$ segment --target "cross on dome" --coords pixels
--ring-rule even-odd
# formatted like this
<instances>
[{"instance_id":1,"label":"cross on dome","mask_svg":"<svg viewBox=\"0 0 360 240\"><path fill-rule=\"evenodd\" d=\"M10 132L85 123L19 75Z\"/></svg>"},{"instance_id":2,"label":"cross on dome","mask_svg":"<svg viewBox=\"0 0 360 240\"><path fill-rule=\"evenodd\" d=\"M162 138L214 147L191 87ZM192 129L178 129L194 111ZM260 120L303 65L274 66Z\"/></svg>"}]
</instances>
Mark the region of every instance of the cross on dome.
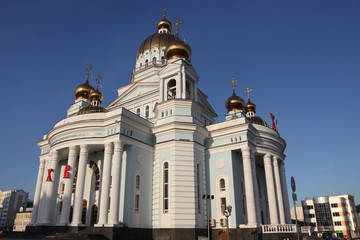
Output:
<instances>
[{"instance_id":1,"label":"cross on dome","mask_svg":"<svg viewBox=\"0 0 360 240\"><path fill-rule=\"evenodd\" d=\"M235 92L235 82L239 81L233 77L232 76L232 81L229 81L229 84L232 84L233 92Z\"/></svg>"},{"instance_id":2,"label":"cross on dome","mask_svg":"<svg viewBox=\"0 0 360 240\"><path fill-rule=\"evenodd\" d=\"M250 92L254 91L252 90L254 89L249 89L249 88L248 86L244 92L246 94L247 94L249 100L250 98Z\"/></svg>"},{"instance_id":3,"label":"cross on dome","mask_svg":"<svg viewBox=\"0 0 360 240\"><path fill-rule=\"evenodd\" d=\"M165 5L163 10L160 11L163 13L164 19L166 18L166 12L168 9Z\"/></svg>"},{"instance_id":4,"label":"cross on dome","mask_svg":"<svg viewBox=\"0 0 360 240\"><path fill-rule=\"evenodd\" d=\"M95 80L97 83L97 89L98 89L100 82L100 81L102 78L103 77L99 74L97 78Z\"/></svg>"},{"instance_id":5,"label":"cross on dome","mask_svg":"<svg viewBox=\"0 0 360 240\"><path fill-rule=\"evenodd\" d=\"M93 68L93 67L90 63L87 69L86 68L87 76L87 80L86 80L88 83L90 72Z\"/></svg>"},{"instance_id":6,"label":"cross on dome","mask_svg":"<svg viewBox=\"0 0 360 240\"><path fill-rule=\"evenodd\" d=\"M176 36L178 36L178 34L180 27L179 25L183 23L183 21L178 19L177 18L175 22L176 22L173 26L172 24L172 28L175 28Z\"/></svg>"}]
</instances>

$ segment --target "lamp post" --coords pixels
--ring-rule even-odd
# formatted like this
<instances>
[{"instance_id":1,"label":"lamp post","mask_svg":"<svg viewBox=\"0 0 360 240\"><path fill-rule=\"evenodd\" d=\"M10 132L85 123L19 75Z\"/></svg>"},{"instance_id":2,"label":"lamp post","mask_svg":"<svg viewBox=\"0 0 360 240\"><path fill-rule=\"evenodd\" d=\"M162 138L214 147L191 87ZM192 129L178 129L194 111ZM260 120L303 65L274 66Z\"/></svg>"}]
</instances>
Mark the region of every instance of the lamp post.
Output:
<instances>
[{"instance_id":1,"label":"lamp post","mask_svg":"<svg viewBox=\"0 0 360 240\"><path fill-rule=\"evenodd\" d=\"M229 223L228 219L230 215L231 217L231 213L232 207L233 206L229 205L228 206L222 205L221 208L223 215L226 217L227 221L227 239L230 240L229 229Z\"/></svg>"},{"instance_id":2,"label":"lamp post","mask_svg":"<svg viewBox=\"0 0 360 240\"><path fill-rule=\"evenodd\" d=\"M204 200L207 200L207 224L208 236L208 240L210 240L210 218L209 220L210 215L209 210L210 204L210 200L213 200L214 199L214 195L208 195L204 194L203 197Z\"/></svg>"}]
</instances>

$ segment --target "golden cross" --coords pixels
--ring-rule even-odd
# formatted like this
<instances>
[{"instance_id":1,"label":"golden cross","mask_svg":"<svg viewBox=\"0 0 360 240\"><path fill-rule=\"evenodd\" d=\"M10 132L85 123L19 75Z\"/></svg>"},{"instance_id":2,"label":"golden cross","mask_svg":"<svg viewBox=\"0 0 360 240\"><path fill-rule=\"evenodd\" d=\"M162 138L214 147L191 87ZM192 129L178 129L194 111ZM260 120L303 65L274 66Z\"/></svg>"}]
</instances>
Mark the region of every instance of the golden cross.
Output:
<instances>
[{"instance_id":1,"label":"golden cross","mask_svg":"<svg viewBox=\"0 0 360 240\"><path fill-rule=\"evenodd\" d=\"M232 84L233 92L235 92L235 82L239 81L236 79L235 80L233 76L232 78L232 81L229 81L230 84Z\"/></svg>"},{"instance_id":2,"label":"golden cross","mask_svg":"<svg viewBox=\"0 0 360 240\"><path fill-rule=\"evenodd\" d=\"M172 25L172 28L175 28L176 34L178 37L179 27L180 29L179 25L183 23L183 21L178 19L176 19L176 21L175 25Z\"/></svg>"},{"instance_id":3,"label":"golden cross","mask_svg":"<svg viewBox=\"0 0 360 240\"><path fill-rule=\"evenodd\" d=\"M246 95L247 93L248 99L250 99L250 92L251 92L254 90L247 88L246 89L244 92Z\"/></svg>"},{"instance_id":4,"label":"golden cross","mask_svg":"<svg viewBox=\"0 0 360 240\"><path fill-rule=\"evenodd\" d=\"M90 63L87 69L86 68L87 76L87 80L86 80L88 83L90 72L93 68L91 64Z\"/></svg>"},{"instance_id":5,"label":"golden cross","mask_svg":"<svg viewBox=\"0 0 360 240\"><path fill-rule=\"evenodd\" d=\"M102 80L102 76L99 74L95 81L97 82L97 90L99 85L101 78Z\"/></svg>"},{"instance_id":6,"label":"golden cross","mask_svg":"<svg viewBox=\"0 0 360 240\"><path fill-rule=\"evenodd\" d=\"M166 12L168 9L165 5L163 10L161 10L162 14L163 12L164 20L166 16Z\"/></svg>"}]
</instances>

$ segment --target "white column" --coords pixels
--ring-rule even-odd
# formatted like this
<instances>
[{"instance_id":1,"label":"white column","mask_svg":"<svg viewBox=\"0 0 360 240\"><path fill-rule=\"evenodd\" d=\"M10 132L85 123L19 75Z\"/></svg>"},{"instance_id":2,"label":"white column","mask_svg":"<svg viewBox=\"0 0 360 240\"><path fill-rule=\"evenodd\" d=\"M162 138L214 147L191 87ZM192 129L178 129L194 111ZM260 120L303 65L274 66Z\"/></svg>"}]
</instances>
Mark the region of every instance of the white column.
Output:
<instances>
[{"instance_id":1,"label":"white column","mask_svg":"<svg viewBox=\"0 0 360 240\"><path fill-rule=\"evenodd\" d=\"M50 163L49 165L52 170L53 168L53 170L50 175L51 175L51 181L47 181L45 182L44 203L44 209L43 218L40 224L47 225L51 223L51 214L54 210L52 206L53 204L54 194L54 190L56 179L55 179L58 163L58 151L52 151ZM46 173L48 173L48 169L46 169Z\"/></svg>"},{"instance_id":2,"label":"white column","mask_svg":"<svg viewBox=\"0 0 360 240\"><path fill-rule=\"evenodd\" d=\"M111 170L111 162L113 150L113 144L111 143L107 143L105 144L104 155L104 161L102 173L101 187L101 191L100 206L99 220L97 225L100 226L107 224L108 215L109 203L109 192L110 188Z\"/></svg>"},{"instance_id":3,"label":"white column","mask_svg":"<svg viewBox=\"0 0 360 240\"><path fill-rule=\"evenodd\" d=\"M114 143L113 168L112 172L113 174L112 178L111 191L110 210L109 215L108 224L113 226L119 224L119 210L120 186L121 174L122 160L123 146L121 141L117 139Z\"/></svg>"},{"instance_id":4,"label":"white column","mask_svg":"<svg viewBox=\"0 0 360 240\"><path fill-rule=\"evenodd\" d=\"M281 184L282 188L283 198L284 207L286 223L290 225L292 221L291 220L290 209L288 193L287 188L287 184L285 172L285 165L284 161L281 161L279 165L280 171Z\"/></svg>"},{"instance_id":5,"label":"white column","mask_svg":"<svg viewBox=\"0 0 360 240\"><path fill-rule=\"evenodd\" d=\"M51 158L51 154L49 152L47 160L46 158L45 160L45 164L43 176L42 183L41 187L39 204L37 220L37 224L41 224L43 218L44 212L44 205L46 201L45 200L45 185L46 181L45 181L47 177L47 169L50 168L50 163L49 158Z\"/></svg>"},{"instance_id":6,"label":"white column","mask_svg":"<svg viewBox=\"0 0 360 240\"><path fill-rule=\"evenodd\" d=\"M269 205L270 221L271 224L279 224L278 216L278 212L276 198L275 188L273 171L272 164L271 155L267 154L264 157L264 166L265 170L266 182L268 198Z\"/></svg>"},{"instance_id":7,"label":"white column","mask_svg":"<svg viewBox=\"0 0 360 240\"><path fill-rule=\"evenodd\" d=\"M80 152L78 168L77 173L77 179L75 193L73 216L72 220L71 225L76 226L80 225L83 223L81 222L82 212L83 198L85 179L86 172L86 168L88 157L88 145L81 145L80 148Z\"/></svg>"},{"instance_id":8,"label":"white column","mask_svg":"<svg viewBox=\"0 0 360 240\"><path fill-rule=\"evenodd\" d=\"M39 206L41 190L42 185L43 181L44 172L45 168L45 160L44 158L40 158L40 162L39 167L37 180L35 193L34 197L33 206L32 216L31 225L35 225L36 224L38 219L37 220Z\"/></svg>"},{"instance_id":9,"label":"white column","mask_svg":"<svg viewBox=\"0 0 360 240\"><path fill-rule=\"evenodd\" d=\"M251 166L253 179L255 198L255 202L256 210L255 208L257 220L257 224L261 224L261 212L260 207L259 190L257 178L256 171L255 156L253 151L249 152L252 154L250 155L251 161Z\"/></svg>"},{"instance_id":10,"label":"white column","mask_svg":"<svg viewBox=\"0 0 360 240\"><path fill-rule=\"evenodd\" d=\"M256 216L256 208L254 190L253 174L251 165L250 148L246 147L248 148L243 148L241 149L242 153L243 163L244 178L245 186L246 198L247 214L247 218L248 222L247 225L254 226L252 225L257 225Z\"/></svg>"},{"instance_id":11,"label":"white column","mask_svg":"<svg viewBox=\"0 0 360 240\"><path fill-rule=\"evenodd\" d=\"M274 171L276 186L276 190L278 203L280 222L280 224L284 224L286 223L285 218L284 207L282 194L282 190L280 176L278 159L275 155L273 158Z\"/></svg>"},{"instance_id":12,"label":"white column","mask_svg":"<svg viewBox=\"0 0 360 240\"><path fill-rule=\"evenodd\" d=\"M69 178L65 178L63 179L65 186L63 198L62 208L61 217L59 225L65 225L69 224L69 218L70 212L71 200L73 184L74 176L75 174L76 160L78 153L78 147L76 146L71 146L69 147L68 160L67 165L71 166L68 172L69 174Z\"/></svg>"}]
</instances>

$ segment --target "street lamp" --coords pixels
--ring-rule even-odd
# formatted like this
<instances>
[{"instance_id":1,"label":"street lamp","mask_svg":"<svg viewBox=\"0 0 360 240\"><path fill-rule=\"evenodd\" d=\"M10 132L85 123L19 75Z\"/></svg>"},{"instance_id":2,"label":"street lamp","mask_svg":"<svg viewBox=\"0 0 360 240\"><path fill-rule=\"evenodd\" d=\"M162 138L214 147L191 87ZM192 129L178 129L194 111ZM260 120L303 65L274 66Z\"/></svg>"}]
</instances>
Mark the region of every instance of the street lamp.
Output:
<instances>
[{"instance_id":1,"label":"street lamp","mask_svg":"<svg viewBox=\"0 0 360 240\"><path fill-rule=\"evenodd\" d=\"M221 206L221 210L224 216L226 217L227 221L227 236L228 238L226 239L230 240L229 229L229 221L228 219L230 215L231 217L231 214L232 206L230 205L227 206L223 205Z\"/></svg>"},{"instance_id":2,"label":"street lamp","mask_svg":"<svg viewBox=\"0 0 360 240\"><path fill-rule=\"evenodd\" d=\"M213 200L214 199L214 195L208 195L204 194L203 197L204 200L207 200L207 221L208 239L210 240L210 222L209 217L210 215L209 210L210 204L210 200Z\"/></svg>"}]
</instances>

